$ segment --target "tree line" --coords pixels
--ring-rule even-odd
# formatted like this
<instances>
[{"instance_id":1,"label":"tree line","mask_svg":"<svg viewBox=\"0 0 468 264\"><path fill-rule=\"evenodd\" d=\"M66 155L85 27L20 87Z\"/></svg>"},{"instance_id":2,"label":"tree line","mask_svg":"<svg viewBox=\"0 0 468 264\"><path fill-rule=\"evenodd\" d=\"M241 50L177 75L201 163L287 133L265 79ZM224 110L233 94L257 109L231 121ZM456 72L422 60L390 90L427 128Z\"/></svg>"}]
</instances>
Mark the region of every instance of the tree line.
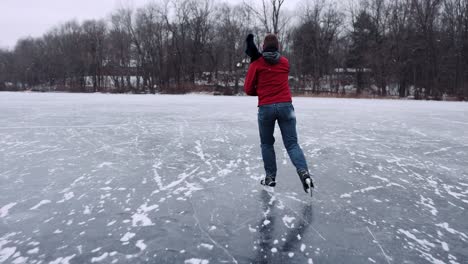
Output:
<instances>
[{"instance_id":1,"label":"tree line","mask_svg":"<svg viewBox=\"0 0 468 264\"><path fill-rule=\"evenodd\" d=\"M446 96L468 99L468 0L359 0L343 5L338 5L330 0L305 0L294 10L284 9L284 0L264 0L231 4L214 0L160 0L137 9L121 8L115 11L106 19L67 22L57 26L38 38L20 39L12 50L0 50L0 90L23 90L38 87L61 91L87 92L176 93L219 90L235 94L241 91L243 77L248 66L244 52L247 33L255 33L258 45L267 32L278 34L281 44L281 52L289 59L291 66L290 84L294 92L323 93L338 95L348 93L374 95L440 99Z\"/></svg>"}]
</instances>

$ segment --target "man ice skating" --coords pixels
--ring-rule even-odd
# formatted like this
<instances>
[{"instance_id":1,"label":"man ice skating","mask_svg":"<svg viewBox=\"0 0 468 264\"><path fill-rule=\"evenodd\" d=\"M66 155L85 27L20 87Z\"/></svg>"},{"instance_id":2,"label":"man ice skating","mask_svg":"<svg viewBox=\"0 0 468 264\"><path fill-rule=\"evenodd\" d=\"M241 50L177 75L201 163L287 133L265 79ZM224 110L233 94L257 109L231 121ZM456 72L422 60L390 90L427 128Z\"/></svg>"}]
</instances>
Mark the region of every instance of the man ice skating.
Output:
<instances>
[{"instance_id":1,"label":"man ice skating","mask_svg":"<svg viewBox=\"0 0 468 264\"><path fill-rule=\"evenodd\" d=\"M288 82L289 66L288 60L279 53L279 43L277 38L274 34L269 34L265 37L263 45L263 51L260 55L253 41L253 35L249 34L247 38L247 48L246 53L251 57L252 61L248 70L244 85L244 89L247 95L258 96L258 122L261 145L261 149L265 172L265 179L261 181L262 185L273 187L276 185L276 175L277 171L275 151L274 150L274 132L276 121L278 122L284 144L289 156L297 171L305 192L310 192L310 189L314 187L303 152L298 143L296 128L296 119L290 90Z\"/></svg>"}]
</instances>

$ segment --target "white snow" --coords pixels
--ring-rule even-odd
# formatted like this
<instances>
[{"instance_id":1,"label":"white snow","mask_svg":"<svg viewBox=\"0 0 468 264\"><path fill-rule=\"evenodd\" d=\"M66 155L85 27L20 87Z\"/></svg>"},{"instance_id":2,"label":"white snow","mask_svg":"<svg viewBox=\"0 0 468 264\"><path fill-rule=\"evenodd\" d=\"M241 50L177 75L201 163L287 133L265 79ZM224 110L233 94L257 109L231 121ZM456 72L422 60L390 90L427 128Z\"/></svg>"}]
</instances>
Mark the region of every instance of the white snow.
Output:
<instances>
[{"instance_id":1,"label":"white snow","mask_svg":"<svg viewBox=\"0 0 468 264\"><path fill-rule=\"evenodd\" d=\"M115 163L111 162L103 162L97 166L99 168L110 167Z\"/></svg>"},{"instance_id":2,"label":"white snow","mask_svg":"<svg viewBox=\"0 0 468 264\"><path fill-rule=\"evenodd\" d=\"M296 218L291 216L285 215L284 215L282 219L285 226L289 228L293 228L294 227L294 223L293 222L295 219Z\"/></svg>"},{"instance_id":3,"label":"white snow","mask_svg":"<svg viewBox=\"0 0 468 264\"><path fill-rule=\"evenodd\" d=\"M106 259L109 255L110 254L106 252L101 255L102 256L97 257L93 257L91 260L92 263L104 261L102 260Z\"/></svg>"},{"instance_id":4,"label":"white snow","mask_svg":"<svg viewBox=\"0 0 468 264\"><path fill-rule=\"evenodd\" d=\"M461 238L464 242L465 241L468 239L468 236L464 233L456 230L450 227L448 223L446 222L442 223L436 224L436 226L443 228L448 232L452 234L458 234Z\"/></svg>"},{"instance_id":5,"label":"white snow","mask_svg":"<svg viewBox=\"0 0 468 264\"><path fill-rule=\"evenodd\" d=\"M143 213L136 213L131 216L132 218L132 226L136 227L139 226L150 226L154 225L150 218L145 214Z\"/></svg>"},{"instance_id":6,"label":"white snow","mask_svg":"<svg viewBox=\"0 0 468 264\"><path fill-rule=\"evenodd\" d=\"M51 201L49 200L43 200L41 201L36 205L30 208L30 210L35 210L39 208L40 206L51 203Z\"/></svg>"},{"instance_id":7,"label":"white snow","mask_svg":"<svg viewBox=\"0 0 468 264\"><path fill-rule=\"evenodd\" d=\"M65 257L60 257L56 259L55 260L50 262L49 264L70 264L70 262L69 261L75 257L75 254L73 254L73 255Z\"/></svg>"},{"instance_id":8,"label":"white snow","mask_svg":"<svg viewBox=\"0 0 468 264\"><path fill-rule=\"evenodd\" d=\"M22 264L27 263L28 259L29 258L25 257L20 256L18 257L17 258L13 260L12 264Z\"/></svg>"},{"instance_id":9,"label":"white snow","mask_svg":"<svg viewBox=\"0 0 468 264\"><path fill-rule=\"evenodd\" d=\"M155 210L160 206L156 204L155 205L149 206L145 203L140 206L137 210L137 212L132 215L132 226L136 227L137 226L150 226L154 225L150 218L148 216L148 212Z\"/></svg>"},{"instance_id":10,"label":"white snow","mask_svg":"<svg viewBox=\"0 0 468 264\"><path fill-rule=\"evenodd\" d=\"M83 212L83 214L87 215L91 214L91 210L89 206L85 206L85 208Z\"/></svg>"},{"instance_id":11,"label":"white snow","mask_svg":"<svg viewBox=\"0 0 468 264\"><path fill-rule=\"evenodd\" d=\"M119 240L123 242L127 242L131 239L137 234L134 233L128 232Z\"/></svg>"},{"instance_id":12,"label":"white snow","mask_svg":"<svg viewBox=\"0 0 468 264\"><path fill-rule=\"evenodd\" d=\"M147 247L147 246L144 242L144 240L138 240L136 243L136 247L137 247L142 251L144 251Z\"/></svg>"},{"instance_id":13,"label":"white snow","mask_svg":"<svg viewBox=\"0 0 468 264\"><path fill-rule=\"evenodd\" d=\"M9 213L9 210L14 207L17 203L10 203L8 204L7 204L0 208L0 218L6 217Z\"/></svg>"},{"instance_id":14,"label":"white snow","mask_svg":"<svg viewBox=\"0 0 468 264\"><path fill-rule=\"evenodd\" d=\"M301 244L300 250L302 251L300 252L304 252L305 248L306 250L306 245L305 244Z\"/></svg>"},{"instance_id":15,"label":"white snow","mask_svg":"<svg viewBox=\"0 0 468 264\"><path fill-rule=\"evenodd\" d=\"M385 182L390 182L387 178L376 175L373 175L370 177L375 178L381 180Z\"/></svg>"},{"instance_id":16,"label":"white snow","mask_svg":"<svg viewBox=\"0 0 468 264\"><path fill-rule=\"evenodd\" d=\"M12 256L16 251L16 247L11 247L1 248L0 246L0 263L2 263Z\"/></svg>"},{"instance_id":17,"label":"white snow","mask_svg":"<svg viewBox=\"0 0 468 264\"><path fill-rule=\"evenodd\" d=\"M421 247L427 251L431 248L435 248L435 244L426 240L427 239L419 239L413 234L409 231L401 229L398 229L398 232L405 235L408 238L418 243Z\"/></svg>"},{"instance_id":18,"label":"white snow","mask_svg":"<svg viewBox=\"0 0 468 264\"><path fill-rule=\"evenodd\" d=\"M27 251L27 254L35 254L39 253L39 248L37 247L32 249L31 249Z\"/></svg>"},{"instance_id":19,"label":"white snow","mask_svg":"<svg viewBox=\"0 0 468 264\"><path fill-rule=\"evenodd\" d=\"M421 204L429 209L432 215L437 216L438 211L434 204L433 200L431 198L427 198L421 195L420 196L420 201L417 203Z\"/></svg>"},{"instance_id":20,"label":"white snow","mask_svg":"<svg viewBox=\"0 0 468 264\"><path fill-rule=\"evenodd\" d=\"M354 192L347 193L340 195L340 198L348 198L352 196L352 194L357 193L365 193L370 191L377 190L383 188L383 186L370 186L368 187L353 191Z\"/></svg>"},{"instance_id":21,"label":"white snow","mask_svg":"<svg viewBox=\"0 0 468 264\"><path fill-rule=\"evenodd\" d=\"M74 197L74 192L68 192L64 194L64 198L61 200L56 203L62 203L71 199Z\"/></svg>"},{"instance_id":22,"label":"white snow","mask_svg":"<svg viewBox=\"0 0 468 264\"><path fill-rule=\"evenodd\" d=\"M441 242L442 248L446 251L448 252L449 251L449 247L447 243L445 242Z\"/></svg>"},{"instance_id":23,"label":"white snow","mask_svg":"<svg viewBox=\"0 0 468 264\"><path fill-rule=\"evenodd\" d=\"M188 259L184 261L184 264L209 264L209 261L205 259L204 259L190 258L192 259Z\"/></svg>"},{"instance_id":24,"label":"white snow","mask_svg":"<svg viewBox=\"0 0 468 264\"><path fill-rule=\"evenodd\" d=\"M213 245L205 243L201 243L200 246L201 247L205 248L206 249L211 250L215 247Z\"/></svg>"}]
</instances>

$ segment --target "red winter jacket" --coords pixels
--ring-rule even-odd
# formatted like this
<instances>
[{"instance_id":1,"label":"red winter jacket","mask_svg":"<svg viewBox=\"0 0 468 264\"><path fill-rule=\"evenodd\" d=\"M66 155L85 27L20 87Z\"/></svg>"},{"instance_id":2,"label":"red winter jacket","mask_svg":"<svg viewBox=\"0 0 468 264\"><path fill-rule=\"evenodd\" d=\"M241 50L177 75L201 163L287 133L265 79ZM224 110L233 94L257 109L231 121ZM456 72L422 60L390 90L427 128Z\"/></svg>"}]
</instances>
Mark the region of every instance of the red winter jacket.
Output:
<instances>
[{"instance_id":1,"label":"red winter jacket","mask_svg":"<svg viewBox=\"0 0 468 264\"><path fill-rule=\"evenodd\" d=\"M289 61L284 57L282 55L278 63L273 65L267 63L263 57L260 58L250 64L244 84L244 90L247 95L253 96L258 95L258 106L276 103L287 102L292 102L291 94L288 83L289 67Z\"/></svg>"}]
</instances>

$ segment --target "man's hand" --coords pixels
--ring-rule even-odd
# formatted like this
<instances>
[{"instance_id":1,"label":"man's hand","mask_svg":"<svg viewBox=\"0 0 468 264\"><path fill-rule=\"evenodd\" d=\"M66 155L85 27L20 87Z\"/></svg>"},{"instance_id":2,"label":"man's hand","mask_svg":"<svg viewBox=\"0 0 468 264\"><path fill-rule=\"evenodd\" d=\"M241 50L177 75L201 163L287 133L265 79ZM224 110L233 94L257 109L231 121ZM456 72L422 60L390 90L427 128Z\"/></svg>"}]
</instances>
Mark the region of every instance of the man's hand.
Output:
<instances>
[{"instance_id":1,"label":"man's hand","mask_svg":"<svg viewBox=\"0 0 468 264\"><path fill-rule=\"evenodd\" d=\"M254 42L254 35L250 33L247 37L246 40L246 49L245 53L251 58L251 62L253 62L262 56Z\"/></svg>"}]
</instances>

